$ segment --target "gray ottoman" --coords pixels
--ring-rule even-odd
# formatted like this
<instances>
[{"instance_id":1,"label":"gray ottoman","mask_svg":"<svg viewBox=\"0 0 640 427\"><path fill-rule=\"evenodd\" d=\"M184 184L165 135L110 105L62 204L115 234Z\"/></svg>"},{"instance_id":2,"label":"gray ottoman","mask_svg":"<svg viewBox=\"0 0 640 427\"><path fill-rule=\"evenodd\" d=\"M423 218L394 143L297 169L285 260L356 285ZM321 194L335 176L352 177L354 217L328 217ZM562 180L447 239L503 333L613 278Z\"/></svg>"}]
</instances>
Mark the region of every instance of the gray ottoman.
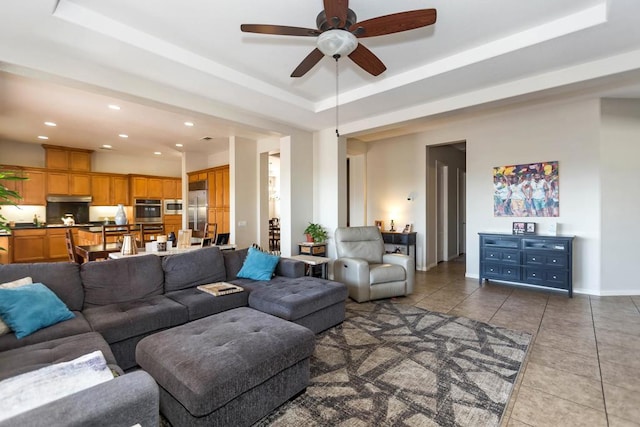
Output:
<instances>
[{"instance_id":1,"label":"gray ottoman","mask_svg":"<svg viewBox=\"0 0 640 427\"><path fill-rule=\"evenodd\" d=\"M155 379L160 387L160 410L173 426L238 426L251 425L306 388L309 381L309 358L313 352L315 344L315 335L307 328L249 308L243 307L210 316L148 336L139 342L136 348L136 362Z\"/></svg>"},{"instance_id":2,"label":"gray ottoman","mask_svg":"<svg viewBox=\"0 0 640 427\"><path fill-rule=\"evenodd\" d=\"M244 283L240 285L251 289L248 301L250 307L255 309L290 321L309 328L315 333L319 333L342 322L345 318L345 302L348 296L347 288L343 283L306 276L292 279L277 277L267 282Z\"/></svg>"}]
</instances>

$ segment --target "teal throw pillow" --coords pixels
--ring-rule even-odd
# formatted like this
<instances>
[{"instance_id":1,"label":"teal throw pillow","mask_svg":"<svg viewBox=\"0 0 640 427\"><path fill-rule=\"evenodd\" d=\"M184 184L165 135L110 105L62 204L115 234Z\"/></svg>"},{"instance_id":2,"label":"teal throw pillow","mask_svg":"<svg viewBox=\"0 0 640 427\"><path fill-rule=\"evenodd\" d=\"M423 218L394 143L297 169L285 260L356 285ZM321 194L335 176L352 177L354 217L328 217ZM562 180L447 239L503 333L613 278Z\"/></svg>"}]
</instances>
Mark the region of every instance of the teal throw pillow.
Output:
<instances>
[{"instance_id":1,"label":"teal throw pillow","mask_svg":"<svg viewBox=\"0 0 640 427\"><path fill-rule=\"evenodd\" d=\"M56 295L42 283L36 283L15 288L5 289L0 289L0 316L3 320L15 334L18 339L23 338L38 330L75 317L74 315Z\"/></svg>"},{"instance_id":2,"label":"teal throw pillow","mask_svg":"<svg viewBox=\"0 0 640 427\"><path fill-rule=\"evenodd\" d=\"M279 256L267 254L255 248L251 247L240 271L238 272L237 277L240 278L246 278L256 280L270 280L272 277L280 258Z\"/></svg>"}]
</instances>

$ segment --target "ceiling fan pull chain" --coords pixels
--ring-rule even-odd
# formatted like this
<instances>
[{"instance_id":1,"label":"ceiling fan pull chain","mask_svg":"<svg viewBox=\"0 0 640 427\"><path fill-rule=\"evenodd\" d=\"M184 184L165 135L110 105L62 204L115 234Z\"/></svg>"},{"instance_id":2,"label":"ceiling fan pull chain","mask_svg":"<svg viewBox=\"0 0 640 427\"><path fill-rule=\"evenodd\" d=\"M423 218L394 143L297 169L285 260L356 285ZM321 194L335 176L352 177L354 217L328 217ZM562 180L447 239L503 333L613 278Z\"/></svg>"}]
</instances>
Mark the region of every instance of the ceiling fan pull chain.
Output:
<instances>
[{"instance_id":1,"label":"ceiling fan pull chain","mask_svg":"<svg viewBox=\"0 0 640 427\"><path fill-rule=\"evenodd\" d=\"M339 139L340 136L339 129L339 68L338 61L340 57L340 55L334 55L336 67L336 135Z\"/></svg>"}]
</instances>

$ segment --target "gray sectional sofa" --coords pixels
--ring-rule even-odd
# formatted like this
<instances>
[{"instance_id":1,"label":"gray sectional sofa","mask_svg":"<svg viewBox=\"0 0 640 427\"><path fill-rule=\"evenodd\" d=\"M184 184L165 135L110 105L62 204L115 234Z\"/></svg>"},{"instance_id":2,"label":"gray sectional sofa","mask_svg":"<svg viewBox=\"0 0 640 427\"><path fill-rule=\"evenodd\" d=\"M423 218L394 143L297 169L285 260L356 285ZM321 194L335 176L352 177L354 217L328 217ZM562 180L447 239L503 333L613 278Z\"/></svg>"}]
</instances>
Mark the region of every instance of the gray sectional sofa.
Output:
<instances>
[{"instance_id":1,"label":"gray sectional sofa","mask_svg":"<svg viewBox=\"0 0 640 427\"><path fill-rule=\"evenodd\" d=\"M150 375L136 366L136 346L142 339L155 333L236 308L247 307L302 325L317 333L344 321L347 290L342 283L304 276L304 263L281 257L272 280L258 281L236 278L247 254L247 249L221 252L216 246L161 258L150 255L81 264L67 263L44 263L0 265L0 283L27 277L44 284L56 294L76 316L72 319L42 329L19 340L12 333L0 336L0 380L50 364L70 360L95 350L101 350L113 371L123 374L113 380L82 392L82 399L65 398L22 415L0 425L14 425L14 421L22 425L102 425L158 425L158 386ZM246 291L216 298L195 288L199 285L225 280L242 286ZM117 420L104 414L118 414Z\"/></svg>"}]
</instances>

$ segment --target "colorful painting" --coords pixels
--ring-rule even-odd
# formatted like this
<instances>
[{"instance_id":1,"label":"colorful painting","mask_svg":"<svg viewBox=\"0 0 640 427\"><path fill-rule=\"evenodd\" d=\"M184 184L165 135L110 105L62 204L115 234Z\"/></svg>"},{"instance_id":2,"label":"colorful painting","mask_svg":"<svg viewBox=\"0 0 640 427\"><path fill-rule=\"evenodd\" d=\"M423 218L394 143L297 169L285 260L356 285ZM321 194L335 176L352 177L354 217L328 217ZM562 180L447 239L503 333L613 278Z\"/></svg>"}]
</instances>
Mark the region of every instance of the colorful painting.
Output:
<instances>
[{"instance_id":1,"label":"colorful painting","mask_svg":"<svg viewBox=\"0 0 640 427\"><path fill-rule=\"evenodd\" d=\"M520 165L501 166L493 168L494 198L494 217L559 217L559 185L558 162L552 161Z\"/></svg>"}]
</instances>

